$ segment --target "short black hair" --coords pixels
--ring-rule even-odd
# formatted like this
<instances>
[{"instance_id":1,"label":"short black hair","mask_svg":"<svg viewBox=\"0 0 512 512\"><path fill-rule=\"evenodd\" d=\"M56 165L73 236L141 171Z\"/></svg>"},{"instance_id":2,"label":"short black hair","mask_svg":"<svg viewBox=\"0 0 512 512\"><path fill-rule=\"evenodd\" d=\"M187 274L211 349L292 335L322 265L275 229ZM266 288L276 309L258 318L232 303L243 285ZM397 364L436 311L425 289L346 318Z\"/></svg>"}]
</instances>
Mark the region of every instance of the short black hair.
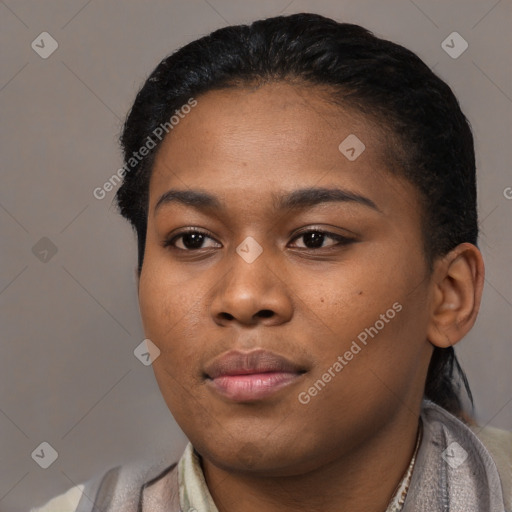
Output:
<instances>
[{"instance_id":1,"label":"short black hair","mask_svg":"<svg viewBox=\"0 0 512 512\"><path fill-rule=\"evenodd\" d=\"M191 99L209 91L234 87L255 86L280 81L321 86L335 104L360 112L369 120L379 124L390 143L384 153L388 169L404 177L420 191L423 224L424 252L430 271L434 260L464 242L477 244L478 230L474 144L470 126L449 86L435 74L415 53L393 42L380 38L361 26L339 22L317 14L301 13L255 21L251 24L224 27L186 45L162 60L142 86L127 117L120 139L126 163L130 161L132 168L126 173L116 196L119 211L132 224L138 238L138 272L142 269L146 237L150 178L155 157L163 139L155 136L155 130L169 121L172 115ZM463 408L459 389L462 382L472 404L471 391L452 347L444 348L435 347L426 379L425 396L461 417ZM132 156L151 140L151 148L143 159L134 161Z\"/></svg>"}]
</instances>

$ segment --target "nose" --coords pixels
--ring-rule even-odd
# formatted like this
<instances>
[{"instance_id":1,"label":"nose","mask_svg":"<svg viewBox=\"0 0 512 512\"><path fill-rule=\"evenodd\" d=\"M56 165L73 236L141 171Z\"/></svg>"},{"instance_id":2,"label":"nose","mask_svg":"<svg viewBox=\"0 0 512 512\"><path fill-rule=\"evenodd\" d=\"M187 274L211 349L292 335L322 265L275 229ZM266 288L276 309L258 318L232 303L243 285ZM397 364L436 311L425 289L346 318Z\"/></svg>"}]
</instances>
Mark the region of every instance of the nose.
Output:
<instances>
[{"instance_id":1,"label":"nose","mask_svg":"<svg viewBox=\"0 0 512 512\"><path fill-rule=\"evenodd\" d=\"M293 304L291 291L287 283L285 274L271 259L271 255L264 251L256 260L249 263L235 252L229 263L229 269L218 282L214 290L214 294L211 304L211 314L214 320L218 325L225 326L237 323L241 325L251 326L260 323L267 325L279 325L289 321L293 314Z\"/></svg>"}]
</instances>

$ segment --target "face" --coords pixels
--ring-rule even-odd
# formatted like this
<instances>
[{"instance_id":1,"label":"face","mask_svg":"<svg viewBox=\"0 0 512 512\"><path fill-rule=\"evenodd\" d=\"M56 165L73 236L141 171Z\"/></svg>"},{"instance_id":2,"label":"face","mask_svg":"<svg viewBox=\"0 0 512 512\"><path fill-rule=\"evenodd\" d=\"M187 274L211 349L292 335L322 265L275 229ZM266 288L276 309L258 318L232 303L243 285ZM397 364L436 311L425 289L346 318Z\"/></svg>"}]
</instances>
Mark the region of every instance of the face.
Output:
<instances>
[{"instance_id":1,"label":"face","mask_svg":"<svg viewBox=\"0 0 512 512\"><path fill-rule=\"evenodd\" d=\"M152 366L167 406L196 449L204 458L221 468L278 475L299 474L362 447L392 425L411 417L419 408L431 350L426 338L430 290L422 239L419 199L413 186L388 172L383 162L384 143L378 129L358 115L331 105L317 88L279 83L256 88L216 91L197 97L197 105L184 117L163 142L156 159L150 183L146 250L139 283L139 302L146 335L161 351Z\"/></svg>"}]
</instances>

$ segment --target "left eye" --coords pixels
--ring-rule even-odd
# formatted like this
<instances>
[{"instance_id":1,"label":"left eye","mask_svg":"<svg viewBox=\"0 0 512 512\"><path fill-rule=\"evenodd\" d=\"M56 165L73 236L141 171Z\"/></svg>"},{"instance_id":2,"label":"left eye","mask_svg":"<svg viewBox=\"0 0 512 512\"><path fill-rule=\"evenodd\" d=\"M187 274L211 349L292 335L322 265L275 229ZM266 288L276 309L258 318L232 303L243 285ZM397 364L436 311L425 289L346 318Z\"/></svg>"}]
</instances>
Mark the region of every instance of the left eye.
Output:
<instances>
[{"instance_id":1,"label":"left eye","mask_svg":"<svg viewBox=\"0 0 512 512\"><path fill-rule=\"evenodd\" d=\"M352 240L343 236L332 233L322 231L318 230L311 230L302 233L295 237L293 240L303 239L306 246L302 248L311 249L324 248L323 243L326 239L330 239L337 242L326 247L334 247L340 245L345 245L351 242Z\"/></svg>"}]
</instances>

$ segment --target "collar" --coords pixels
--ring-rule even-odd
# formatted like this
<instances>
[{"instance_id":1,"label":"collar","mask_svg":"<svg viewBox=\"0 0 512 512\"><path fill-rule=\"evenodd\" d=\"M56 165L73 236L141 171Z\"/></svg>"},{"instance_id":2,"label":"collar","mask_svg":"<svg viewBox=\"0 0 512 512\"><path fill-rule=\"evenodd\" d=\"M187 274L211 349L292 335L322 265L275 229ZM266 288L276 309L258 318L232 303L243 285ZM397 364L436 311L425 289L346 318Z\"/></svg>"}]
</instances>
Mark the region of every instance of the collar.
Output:
<instances>
[{"instance_id":1,"label":"collar","mask_svg":"<svg viewBox=\"0 0 512 512\"><path fill-rule=\"evenodd\" d=\"M180 502L182 510L189 510L199 512L218 512L207 486L202 469L199 455L194 449L191 443L189 442L178 464L178 475ZM422 423L420 419L416 444L414 452L408 467L396 489L394 494L385 512L401 512L410 484L416 459L422 436Z\"/></svg>"},{"instance_id":2,"label":"collar","mask_svg":"<svg viewBox=\"0 0 512 512\"><path fill-rule=\"evenodd\" d=\"M454 416L431 401L424 399L421 412L421 425L415 450L408 467L385 512L444 512L448 511L481 512L501 512L505 511L503 494L499 473L491 455L470 428ZM218 512L208 489L202 470L199 456L189 442L178 464L178 476L181 510L194 510L198 512Z\"/></svg>"}]
</instances>

